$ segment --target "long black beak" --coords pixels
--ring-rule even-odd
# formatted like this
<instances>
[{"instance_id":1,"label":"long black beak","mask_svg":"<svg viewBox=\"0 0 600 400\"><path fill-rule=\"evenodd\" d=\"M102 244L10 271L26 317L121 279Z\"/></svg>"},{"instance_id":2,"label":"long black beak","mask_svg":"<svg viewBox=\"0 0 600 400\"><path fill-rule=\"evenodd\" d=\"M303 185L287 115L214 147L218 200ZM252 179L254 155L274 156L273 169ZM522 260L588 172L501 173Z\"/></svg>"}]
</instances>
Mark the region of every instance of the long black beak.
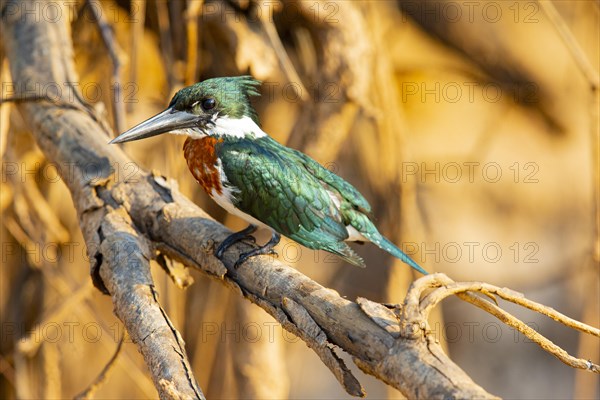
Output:
<instances>
[{"instance_id":1,"label":"long black beak","mask_svg":"<svg viewBox=\"0 0 600 400\"><path fill-rule=\"evenodd\" d=\"M199 127L202 121L202 117L188 112L175 110L171 106L164 111L133 127L120 135L109 142L109 144L120 143L142 139L158 135L167 132L190 128Z\"/></svg>"}]
</instances>

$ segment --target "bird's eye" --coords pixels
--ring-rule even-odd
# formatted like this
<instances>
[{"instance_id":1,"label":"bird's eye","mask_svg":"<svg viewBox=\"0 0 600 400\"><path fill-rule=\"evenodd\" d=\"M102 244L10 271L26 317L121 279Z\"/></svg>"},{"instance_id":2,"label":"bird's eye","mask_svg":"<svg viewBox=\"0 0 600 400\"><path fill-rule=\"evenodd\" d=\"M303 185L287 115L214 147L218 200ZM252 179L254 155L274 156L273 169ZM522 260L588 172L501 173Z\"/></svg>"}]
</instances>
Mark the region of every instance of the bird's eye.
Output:
<instances>
[{"instance_id":1,"label":"bird's eye","mask_svg":"<svg viewBox=\"0 0 600 400\"><path fill-rule=\"evenodd\" d=\"M215 99L213 98L209 98L202 100L201 105L203 109L207 111L212 109L215 107L216 103Z\"/></svg>"}]
</instances>

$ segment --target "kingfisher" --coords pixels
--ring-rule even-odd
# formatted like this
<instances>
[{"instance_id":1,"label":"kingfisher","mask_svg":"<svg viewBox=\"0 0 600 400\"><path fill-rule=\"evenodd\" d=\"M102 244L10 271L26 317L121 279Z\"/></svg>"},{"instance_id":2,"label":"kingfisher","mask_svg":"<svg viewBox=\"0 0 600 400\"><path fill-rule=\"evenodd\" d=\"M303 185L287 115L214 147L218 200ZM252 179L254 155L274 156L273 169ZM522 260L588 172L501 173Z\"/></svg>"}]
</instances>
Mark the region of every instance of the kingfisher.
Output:
<instances>
[{"instance_id":1,"label":"kingfisher","mask_svg":"<svg viewBox=\"0 0 600 400\"><path fill-rule=\"evenodd\" d=\"M265 244L241 255L235 265L237 267L250 257L263 254L275 254L273 247L278 244L282 235L308 248L328 251L357 266L366 267L363 260L346 242L371 242L423 274L428 273L395 245L381 234L373 223L371 206L355 187L302 152L280 144L261 129L256 111L250 101L251 96L260 96L258 89L261 82L249 76L209 78L178 91L165 110L121 134L109 143L120 143L142 139L165 133L187 136L182 149L190 172L210 197L224 209L248 222L248 227L227 237L216 249L215 255L221 259L225 251L234 243L249 237L260 227L269 229L272 233L270 240Z\"/></svg>"}]
</instances>

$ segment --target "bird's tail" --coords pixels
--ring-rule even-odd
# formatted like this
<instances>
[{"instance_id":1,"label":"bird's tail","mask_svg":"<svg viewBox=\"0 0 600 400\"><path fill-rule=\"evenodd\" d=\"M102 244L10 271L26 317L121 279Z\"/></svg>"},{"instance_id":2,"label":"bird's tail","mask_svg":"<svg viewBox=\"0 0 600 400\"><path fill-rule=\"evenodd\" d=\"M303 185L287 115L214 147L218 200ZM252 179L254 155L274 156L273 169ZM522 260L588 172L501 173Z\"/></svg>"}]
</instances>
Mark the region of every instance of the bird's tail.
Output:
<instances>
[{"instance_id":1,"label":"bird's tail","mask_svg":"<svg viewBox=\"0 0 600 400\"><path fill-rule=\"evenodd\" d=\"M421 267L406 254L394 244L375 230L369 233L362 233L367 239L376 245L383 250L389 253L393 256L399 259L411 267L424 275L428 275L428 272Z\"/></svg>"},{"instance_id":2,"label":"bird's tail","mask_svg":"<svg viewBox=\"0 0 600 400\"><path fill-rule=\"evenodd\" d=\"M350 219L350 224L368 240L376 245L383 250L402 261L417 271L425 275L428 275L428 273L399 248L382 235L379 232L367 215L355 210L347 210L346 217Z\"/></svg>"},{"instance_id":3,"label":"bird's tail","mask_svg":"<svg viewBox=\"0 0 600 400\"><path fill-rule=\"evenodd\" d=\"M369 238L372 242L382 249L386 251L395 257L399 259L411 267L424 275L428 275L428 272L426 271L394 244L380 234L378 234L379 238Z\"/></svg>"}]
</instances>

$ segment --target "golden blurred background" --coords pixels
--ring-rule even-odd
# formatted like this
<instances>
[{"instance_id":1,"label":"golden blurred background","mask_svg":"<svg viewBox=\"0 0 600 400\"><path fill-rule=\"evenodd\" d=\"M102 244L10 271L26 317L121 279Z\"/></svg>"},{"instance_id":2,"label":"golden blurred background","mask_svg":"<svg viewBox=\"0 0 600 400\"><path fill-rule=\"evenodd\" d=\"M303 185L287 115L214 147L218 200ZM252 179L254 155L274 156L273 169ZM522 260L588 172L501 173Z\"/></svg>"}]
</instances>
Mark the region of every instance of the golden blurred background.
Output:
<instances>
[{"instance_id":1,"label":"golden blurred background","mask_svg":"<svg viewBox=\"0 0 600 400\"><path fill-rule=\"evenodd\" d=\"M61 15L57 22L70 25L82 96L113 125L115 135L163 109L178 89L208 77L250 74L263 81L262 96L254 101L264 130L280 142L303 151L354 184L372 204L379 229L429 271L444 272L455 280L483 281L524 292L526 296L591 325L599 327L598 160L598 85L600 3L595 0L572 1L236 0L226 1L178 0L60 1L41 3L33 15L49 19L48 6L56 4ZM123 327L113 314L111 301L92 287L87 256L70 195L52 163L43 157L13 103L3 103L0 109L1 180L0 359L0 398L73 398L95 379L116 349ZM192 270L196 283L185 290L177 288L156 263L153 272L162 305L182 335L197 379L207 398L328 399L348 397L318 357L294 336L283 331L271 317L220 284ZM465 303L450 298L430 323L454 360L487 391L503 397L528 399L599 398L600 383L596 375L571 369L495 319ZM278 248L281 259L323 284L354 300L358 295L379 302L400 303L414 275L408 267L371 245L356 247L369 266L364 271L283 240ZM233 230L246 226L211 202L189 173L182 153L183 137L165 136L124 145L136 168L155 169L178 182L180 191ZM96 392L96 398L154 398L157 394L134 344L127 341L114 369ZM506 307L573 355L599 362L600 344L537 315ZM402 398L401 394L352 367L372 398ZM114 30L118 76L94 14ZM2 97L13 95L7 60L2 51Z\"/></svg>"}]
</instances>

